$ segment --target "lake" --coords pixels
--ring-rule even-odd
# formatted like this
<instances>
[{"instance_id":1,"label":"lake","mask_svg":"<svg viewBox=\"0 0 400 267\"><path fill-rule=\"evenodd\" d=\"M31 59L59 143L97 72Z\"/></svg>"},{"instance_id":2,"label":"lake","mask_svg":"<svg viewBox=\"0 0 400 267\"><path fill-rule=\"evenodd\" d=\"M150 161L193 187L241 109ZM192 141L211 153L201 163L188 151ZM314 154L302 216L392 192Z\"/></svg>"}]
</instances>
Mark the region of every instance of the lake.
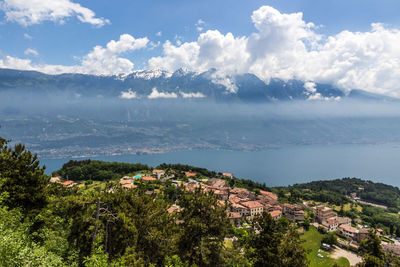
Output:
<instances>
[{"instance_id":1,"label":"lake","mask_svg":"<svg viewBox=\"0 0 400 267\"><path fill-rule=\"evenodd\" d=\"M269 186L279 186L316 180L322 180L349 177L354 177L376 181L400 187L399 173L400 167L400 144L356 145L352 145L304 146L296 146L247 152L241 151L209 150L195 150L143 155L123 155L90 157L91 159L132 163L143 163L154 167L162 163L179 163L192 165L216 171L233 173L236 177L250 179L260 182L264 182ZM61 168L62 164L73 158L66 158L62 159L40 159L41 163L47 165L46 173L50 174L54 170Z\"/></svg>"}]
</instances>

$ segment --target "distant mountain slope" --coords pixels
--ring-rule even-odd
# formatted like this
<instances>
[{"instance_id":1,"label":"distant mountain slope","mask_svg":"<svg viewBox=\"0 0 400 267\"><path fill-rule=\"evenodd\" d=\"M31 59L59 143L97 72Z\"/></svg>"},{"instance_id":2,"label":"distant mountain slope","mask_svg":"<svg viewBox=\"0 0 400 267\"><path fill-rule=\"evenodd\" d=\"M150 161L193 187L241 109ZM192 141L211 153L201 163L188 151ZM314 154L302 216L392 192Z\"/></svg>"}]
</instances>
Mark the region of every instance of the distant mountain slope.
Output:
<instances>
[{"instance_id":1,"label":"distant mountain slope","mask_svg":"<svg viewBox=\"0 0 400 267\"><path fill-rule=\"evenodd\" d=\"M350 193L355 193L364 200L370 201L374 203L385 205L389 207L400 208L400 192L399 188L381 183L375 183L371 181L362 180L357 178L344 178L342 179L328 180L314 181L309 183L299 184L295 184L294 187L300 189L307 189L315 191L320 191L324 190L331 191L344 195L350 195Z\"/></svg>"},{"instance_id":2,"label":"distant mountain slope","mask_svg":"<svg viewBox=\"0 0 400 267\"><path fill-rule=\"evenodd\" d=\"M80 74L71 74L49 75L33 71L25 71L6 69L0 69L0 92L20 92L26 94L44 95L62 93L73 96L96 97L121 97L123 92L130 93L129 97L148 97L156 87L157 92L170 93L175 93L177 97L203 97L210 100L217 101L250 102L262 102L315 99L335 99L348 97L352 98L380 100L389 100L389 97L372 94L358 90L354 90L347 96L340 90L329 84L314 84L313 90L306 89L305 83L298 80L285 81L278 79L273 79L267 84L256 76L252 74L246 74L231 76L220 76L215 69L200 74L180 69L172 73L160 70L154 70L136 71L127 75L103 76Z\"/></svg>"}]
</instances>

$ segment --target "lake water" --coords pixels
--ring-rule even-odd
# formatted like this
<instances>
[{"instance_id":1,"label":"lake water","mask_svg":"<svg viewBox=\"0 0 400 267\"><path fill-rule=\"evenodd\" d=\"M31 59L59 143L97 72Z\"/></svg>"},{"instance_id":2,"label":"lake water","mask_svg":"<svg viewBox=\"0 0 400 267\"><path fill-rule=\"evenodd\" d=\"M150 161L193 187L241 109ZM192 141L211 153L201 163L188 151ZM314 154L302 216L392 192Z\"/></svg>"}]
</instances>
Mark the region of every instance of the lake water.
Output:
<instances>
[{"instance_id":1,"label":"lake water","mask_svg":"<svg viewBox=\"0 0 400 267\"><path fill-rule=\"evenodd\" d=\"M315 180L321 180L348 177L354 177L376 181L400 187L400 144L381 144L379 145L356 145L300 146L286 147L278 149L269 149L262 151L245 152L241 151L207 150L195 150L145 155L124 155L91 157L91 159L132 163L143 163L154 167L162 163L179 163L192 165L222 172L232 172L236 177L250 179L260 182L264 182L269 186L287 185ZM73 158L63 159L40 159L42 164L47 165L46 173L50 174L51 172L60 168L66 162Z\"/></svg>"}]
</instances>

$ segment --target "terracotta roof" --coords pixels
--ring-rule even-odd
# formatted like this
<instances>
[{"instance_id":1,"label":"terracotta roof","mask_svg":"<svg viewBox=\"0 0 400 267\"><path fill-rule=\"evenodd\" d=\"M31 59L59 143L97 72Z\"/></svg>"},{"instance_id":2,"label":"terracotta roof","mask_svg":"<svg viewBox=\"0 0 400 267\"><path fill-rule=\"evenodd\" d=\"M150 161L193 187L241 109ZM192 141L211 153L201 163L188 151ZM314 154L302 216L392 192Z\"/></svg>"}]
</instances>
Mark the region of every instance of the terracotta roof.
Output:
<instances>
[{"instance_id":1,"label":"terracotta roof","mask_svg":"<svg viewBox=\"0 0 400 267\"><path fill-rule=\"evenodd\" d=\"M66 181L61 184L66 187L74 184L74 181L70 180Z\"/></svg>"},{"instance_id":2,"label":"terracotta roof","mask_svg":"<svg viewBox=\"0 0 400 267\"><path fill-rule=\"evenodd\" d=\"M282 212L279 210L275 210L268 213L272 216L270 217L273 217L274 218L282 215Z\"/></svg>"},{"instance_id":3,"label":"terracotta roof","mask_svg":"<svg viewBox=\"0 0 400 267\"><path fill-rule=\"evenodd\" d=\"M355 249L359 249L359 246L353 243L350 243L349 246L355 248Z\"/></svg>"},{"instance_id":4,"label":"terracotta roof","mask_svg":"<svg viewBox=\"0 0 400 267\"><path fill-rule=\"evenodd\" d=\"M230 205L232 206L230 207L237 209L245 209L247 208L243 206L243 205L235 203L234 203Z\"/></svg>"},{"instance_id":5,"label":"terracotta roof","mask_svg":"<svg viewBox=\"0 0 400 267\"><path fill-rule=\"evenodd\" d=\"M152 181L156 181L157 179L153 177L147 176L139 178L143 181L147 182Z\"/></svg>"},{"instance_id":6,"label":"terracotta roof","mask_svg":"<svg viewBox=\"0 0 400 267\"><path fill-rule=\"evenodd\" d=\"M193 172L186 172L188 171L184 172L185 174L185 176L190 177L196 176L198 174Z\"/></svg>"},{"instance_id":7,"label":"terracotta roof","mask_svg":"<svg viewBox=\"0 0 400 267\"><path fill-rule=\"evenodd\" d=\"M132 184L132 181L131 180L127 180L123 179L124 180L121 179L119 183L120 183L120 185Z\"/></svg>"},{"instance_id":8,"label":"terracotta roof","mask_svg":"<svg viewBox=\"0 0 400 267\"><path fill-rule=\"evenodd\" d=\"M264 191L265 190L260 190L260 194L266 196L270 197L271 199L276 200L278 199L278 196L272 192Z\"/></svg>"},{"instance_id":9,"label":"terracotta roof","mask_svg":"<svg viewBox=\"0 0 400 267\"><path fill-rule=\"evenodd\" d=\"M264 206L259 202L257 201L248 201L246 202L242 202L241 205L245 206L251 209L256 208L260 208Z\"/></svg>"},{"instance_id":10,"label":"terracotta roof","mask_svg":"<svg viewBox=\"0 0 400 267\"><path fill-rule=\"evenodd\" d=\"M230 192L234 194L244 194L242 193L247 194L250 192L248 190L244 188L239 188L238 187L231 189L231 190Z\"/></svg>"},{"instance_id":11,"label":"terracotta roof","mask_svg":"<svg viewBox=\"0 0 400 267\"><path fill-rule=\"evenodd\" d=\"M165 171L163 170L158 169L154 169L153 172L154 173L165 173Z\"/></svg>"},{"instance_id":12,"label":"terracotta roof","mask_svg":"<svg viewBox=\"0 0 400 267\"><path fill-rule=\"evenodd\" d=\"M232 177L232 174L230 173L222 173L222 175L228 177Z\"/></svg>"},{"instance_id":13,"label":"terracotta roof","mask_svg":"<svg viewBox=\"0 0 400 267\"><path fill-rule=\"evenodd\" d=\"M358 229L351 226L345 225L343 224L338 227L348 232L353 233L357 233L358 231Z\"/></svg>"},{"instance_id":14,"label":"terracotta roof","mask_svg":"<svg viewBox=\"0 0 400 267\"><path fill-rule=\"evenodd\" d=\"M122 188L129 189L133 189L137 187L136 185L132 184L124 184L123 183Z\"/></svg>"}]
</instances>

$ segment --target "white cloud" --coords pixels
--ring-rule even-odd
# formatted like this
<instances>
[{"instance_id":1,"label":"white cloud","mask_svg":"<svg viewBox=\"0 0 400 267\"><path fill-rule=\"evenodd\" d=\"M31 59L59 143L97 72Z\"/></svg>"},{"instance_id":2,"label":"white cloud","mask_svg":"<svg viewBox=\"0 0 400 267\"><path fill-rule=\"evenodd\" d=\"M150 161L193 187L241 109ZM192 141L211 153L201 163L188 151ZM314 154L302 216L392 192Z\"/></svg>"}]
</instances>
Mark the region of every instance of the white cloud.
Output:
<instances>
[{"instance_id":1,"label":"white cloud","mask_svg":"<svg viewBox=\"0 0 400 267\"><path fill-rule=\"evenodd\" d=\"M54 21L52 22L63 24L68 17L76 17L80 22L87 23L100 27L111 22L107 19L95 17L95 13L91 10L69 0L4 0L0 2L0 9L4 11L7 21L16 22L24 26L42 23L44 21Z\"/></svg>"},{"instance_id":2,"label":"white cloud","mask_svg":"<svg viewBox=\"0 0 400 267\"><path fill-rule=\"evenodd\" d=\"M120 98L123 99L131 99L138 98L137 93L133 91L130 89L127 90L129 91L122 91L120 95Z\"/></svg>"},{"instance_id":3,"label":"white cloud","mask_svg":"<svg viewBox=\"0 0 400 267\"><path fill-rule=\"evenodd\" d=\"M199 30L199 32L203 31L205 25L205 21L201 19L199 19L195 25L198 32Z\"/></svg>"},{"instance_id":4,"label":"white cloud","mask_svg":"<svg viewBox=\"0 0 400 267\"><path fill-rule=\"evenodd\" d=\"M106 46L107 47L96 46L90 53L83 57L81 66L82 72L92 74L117 74L129 72L133 70L134 63L127 59L119 56L121 54L128 51L132 51L144 48L146 47L149 41L147 37L136 39L128 34L123 34L118 41L111 40Z\"/></svg>"},{"instance_id":5,"label":"white cloud","mask_svg":"<svg viewBox=\"0 0 400 267\"><path fill-rule=\"evenodd\" d=\"M30 40L34 39L33 38L33 37L26 33L24 33L24 38Z\"/></svg>"},{"instance_id":6,"label":"white cloud","mask_svg":"<svg viewBox=\"0 0 400 267\"><path fill-rule=\"evenodd\" d=\"M211 77L211 81L215 84L218 84L224 86L229 93L235 93L238 91L238 87L237 87L235 82L232 78L225 75L224 74L217 71L218 72L213 73Z\"/></svg>"},{"instance_id":7,"label":"white cloud","mask_svg":"<svg viewBox=\"0 0 400 267\"><path fill-rule=\"evenodd\" d=\"M184 98L205 98L206 96L200 92L192 93L188 93L180 92L181 96Z\"/></svg>"},{"instance_id":8,"label":"white cloud","mask_svg":"<svg viewBox=\"0 0 400 267\"><path fill-rule=\"evenodd\" d=\"M111 75L130 72L133 70L134 64L129 59L121 57L120 55L126 52L141 49L146 47L149 41L147 37L135 39L135 38L128 34L123 34L118 41L112 40L107 43L106 47L99 46L95 46L92 51L80 59L81 63L80 65L67 66L59 65L35 64L30 60L7 56L0 60L0 68L10 68L28 70L35 70L50 74L69 73L77 73L94 74Z\"/></svg>"},{"instance_id":9,"label":"white cloud","mask_svg":"<svg viewBox=\"0 0 400 267\"><path fill-rule=\"evenodd\" d=\"M160 92L155 88L153 88L151 94L150 93L147 97L150 99L165 98L176 98L179 96L175 93Z\"/></svg>"},{"instance_id":10,"label":"white cloud","mask_svg":"<svg viewBox=\"0 0 400 267\"><path fill-rule=\"evenodd\" d=\"M344 31L332 36L323 36L317 33L318 29L313 23L305 22L301 13L282 14L277 10L268 6L264 6L253 12L251 19L257 31L247 36L235 36L231 33L224 34L216 30L209 30L200 34L196 41L179 43L177 47L169 41L164 42L162 56L152 57L148 63L150 68L161 68L171 71L184 67L192 71L201 72L215 67L219 72L226 74L253 73L267 82L274 77L286 80L293 79L334 84L345 91L353 89L359 89L393 96L400 97L400 31L381 24L372 24L370 32L358 32Z\"/></svg>"},{"instance_id":11,"label":"white cloud","mask_svg":"<svg viewBox=\"0 0 400 267\"><path fill-rule=\"evenodd\" d=\"M306 83L305 81L304 88L310 93L314 93L318 90L316 88L316 84L314 82L308 81Z\"/></svg>"},{"instance_id":12,"label":"white cloud","mask_svg":"<svg viewBox=\"0 0 400 267\"><path fill-rule=\"evenodd\" d=\"M29 48L25 50L24 53L25 55L29 55L38 56L39 54L35 49Z\"/></svg>"},{"instance_id":13,"label":"white cloud","mask_svg":"<svg viewBox=\"0 0 400 267\"><path fill-rule=\"evenodd\" d=\"M155 34L156 36L161 37L162 36L162 32L160 31Z\"/></svg>"}]
</instances>

